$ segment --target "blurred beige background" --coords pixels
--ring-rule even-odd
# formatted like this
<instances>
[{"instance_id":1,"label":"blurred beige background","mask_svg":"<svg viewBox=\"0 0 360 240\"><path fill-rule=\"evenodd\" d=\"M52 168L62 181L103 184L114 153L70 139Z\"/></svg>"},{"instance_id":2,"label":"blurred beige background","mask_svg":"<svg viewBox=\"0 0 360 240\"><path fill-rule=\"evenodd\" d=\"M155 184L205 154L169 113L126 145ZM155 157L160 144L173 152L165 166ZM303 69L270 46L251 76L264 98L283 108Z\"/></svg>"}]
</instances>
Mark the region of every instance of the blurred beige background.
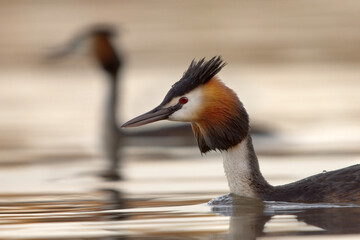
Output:
<instances>
[{"instance_id":1,"label":"blurred beige background","mask_svg":"<svg viewBox=\"0 0 360 240\"><path fill-rule=\"evenodd\" d=\"M99 69L85 44L73 55L58 61L45 61L45 56L62 46L79 33L96 24L103 23L112 24L119 33L114 41L123 54L126 62L119 89L121 96L118 112L118 124L153 108L160 103L171 85L180 78L192 59L221 55L228 64L218 75L226 84L237 92L249 113L254 126L267 129L273 134L254 138L262 172L267 180L273 185L291 182L327 170L336 169L358 163L360 159L360 3L356 0L250 0L246 1L138 0L117 1L113 0L0 0L0 195L2 223L0 234L2 239L21 239L109 238L165 237L170 233L178 238L182 236L224 238L231 233L231 218L214 212L205 204L208 200L229 192L219 153L201 155L196 147L129 146L125 148L121 167L125 181L109 182L98 176L107 163L101 153L101 129L108 83L104 73ZM281 236L312 237L321 238L319 229L298 222L290 212L266 224L263 238ZM248 230L257 229L247 223L257 219L247 207L244 214L235 219L244 219ZM161 122L146 127L163 126L175 123Z\"/></svg>"},{"instance_id":2,"label":"blurred beige background","mask_svg":"<svg viewBox=\"0 0 360 240\"><path fill-rule=\"evenodd\" d=\"M254 124L265 126L292 143L326 149L337 147L354 151L360 146L360 99L358 95L360 88L360 3L356 1L337 1L333 0L307 1L97 1L44 1L38 0L26 1L0 1L0 146L2 161L17 159L20 150L27 152L26 157L45 154L48 158L57 154L77 154L84 157L97 154L103 101L107 84L103 74L96 66L84 45L77 54L62 61L49 63L42 58L50 51L62 45L74 35L93 24L102 23L113 24L119 32L116 43L126 57L125 71L122 78L120 123L157 105L172 84L179 79L192 59L220 55L229 63L219 76L236 91L248 110Z\"/></svg>"}]
</instances>

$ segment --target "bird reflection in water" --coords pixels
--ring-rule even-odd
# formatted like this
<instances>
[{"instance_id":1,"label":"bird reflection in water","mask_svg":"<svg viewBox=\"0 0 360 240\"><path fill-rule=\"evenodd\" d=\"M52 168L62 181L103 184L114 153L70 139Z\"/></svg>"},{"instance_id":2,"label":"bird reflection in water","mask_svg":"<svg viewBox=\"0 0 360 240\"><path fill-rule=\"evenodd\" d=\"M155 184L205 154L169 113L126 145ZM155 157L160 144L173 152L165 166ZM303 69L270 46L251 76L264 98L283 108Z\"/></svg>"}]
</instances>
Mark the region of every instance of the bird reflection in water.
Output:
<instances>
[{"instance_id":1,"label":"bird reflection in water","mask_svg":"<svg viewBox=\"0 0 360 240\"><path fill-rule=\"evenodd\" d=\"M319 230L312 230L311 235L340 234L351 234L360 233L360 206L349 204L303 204L280 202L265 202L251 198L241 197L230 194L210 201L211 209L214 213L230 216L229 229L229 239L255 239L261 236L280 236L285 234L286 236L297 235L308 235L310 231L289 231L285 232L281 231L275 232L264 232L265 224L269 223L274 217L278 216L291 215L295 217L298 222L302 222L308 225L320 228Z\"/></svg>"},{"instance_id":2,"label":"bird reflection in water","mask_svg":"<svg viewBox=\"0 0 360 240\"><path fill-rule=\"evenodd\" d=\"M99 191L103 197L104 201L103 209L101 209L107 211L110 210L114 210L125 209L129 207L125 198L124 193L117 190L115 189L108 188L104 189L100 189ZM103 214L102 219L108 221L114 221L125 220L128 216L124 213L116 211L111 212Z\"/></svg>"}]
</instances>

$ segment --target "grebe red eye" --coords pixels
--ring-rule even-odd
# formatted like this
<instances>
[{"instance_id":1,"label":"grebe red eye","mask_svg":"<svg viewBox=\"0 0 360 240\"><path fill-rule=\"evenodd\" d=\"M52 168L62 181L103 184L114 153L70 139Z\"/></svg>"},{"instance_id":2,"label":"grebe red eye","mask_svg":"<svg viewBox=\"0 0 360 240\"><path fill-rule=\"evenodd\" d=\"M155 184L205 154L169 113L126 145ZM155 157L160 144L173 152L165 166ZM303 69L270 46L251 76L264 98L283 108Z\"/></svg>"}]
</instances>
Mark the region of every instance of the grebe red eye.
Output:
<instances>
[{"instance_id":1,"label":"grebe red eye","mask_svg":"<svg viewBox=\"0 0 360 240\"><path fill-rule=\"evenodd\" d=\"M188 98L186 97L182 97L179 99L179 103L182 104L186 104L188 102Z\"/></svg>"}]
</instances>

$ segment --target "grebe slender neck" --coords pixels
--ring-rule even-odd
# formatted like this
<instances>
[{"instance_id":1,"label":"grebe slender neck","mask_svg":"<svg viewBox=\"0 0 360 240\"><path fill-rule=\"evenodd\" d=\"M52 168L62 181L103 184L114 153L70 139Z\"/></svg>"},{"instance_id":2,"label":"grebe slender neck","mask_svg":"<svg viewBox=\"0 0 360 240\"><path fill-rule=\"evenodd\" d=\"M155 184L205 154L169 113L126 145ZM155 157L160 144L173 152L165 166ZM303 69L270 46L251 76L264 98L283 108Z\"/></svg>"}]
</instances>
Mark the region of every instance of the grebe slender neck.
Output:
<instances>
[{"instance_id":1,"label":"grebe slender neck","mask_svg":"<svg viewBox=\"0 0 360 240\"><path fill-rule=\"evenodd\" d=\"M109 79L106 83L107 85L107 93L104 100L105 102L104 115L102 125L103 133L102 131L103 138L102 145L103 143L104 154L108 160L108 165L107 169L111 170L104 177L111 179L118 179L122 177L117 172L120 163L121 157L121 148L120 148L123 136L117 124L118 110L117 112L118 98L118 90L117 92L118 85L117 74L107 74Z\"/></svg>"},{"instance_id":2,"label":"grebe slender neck","mask_svg":"<svg viewBox=\"0 0 360 240\"><path fill-rule=\"evenodd\" d=\"M119 111L117 111L118 105L118 89L117 91L118 85L117 74L108 74L109 81L107 81L107 87L106 91L107 91L105 102L105 107L104 122L105 128L109 129L109 131L118 131L117 122L117 116Z\"/></svg>"},{"instance_id":3,"label":"grebe slender neck","mask_svg":"<svg viewBox=\"0 0 360 240\"><path fill-rule=\"evenodd\" d=\"M272 186L267 182L263 176L260 171L258 160L253 147L252 140L251 136L249 134L245 139L235 146L221 152L223 159L223 163L224 169L228 182L230 190L233 193L240 196L258 198L263 199L263 193L272 189Z\"/></svg>"},{"instance_id":4,"label":"grebe slender neck","mask_svg":"<svg viewBox=\"0 0 360 240\"><path fill-rule=\"evenodd\" d=\"M103 143L104 153L109 164L108 168L109 170L104 176L110 179L119 179L122 177L117 172L121 159L121 148L123 136L117 124L118 113L117 109L119 93L118 95L119 74L122 72L123 64L121 55L117 53L115 47L110 38L112 34L106 31L96 31L93 36L93 52L97 61L98 61L99 65L104 71L108 79L107 84L107 92L105 102L105 110L103 122Z\"/></svg>"}]
</instances>

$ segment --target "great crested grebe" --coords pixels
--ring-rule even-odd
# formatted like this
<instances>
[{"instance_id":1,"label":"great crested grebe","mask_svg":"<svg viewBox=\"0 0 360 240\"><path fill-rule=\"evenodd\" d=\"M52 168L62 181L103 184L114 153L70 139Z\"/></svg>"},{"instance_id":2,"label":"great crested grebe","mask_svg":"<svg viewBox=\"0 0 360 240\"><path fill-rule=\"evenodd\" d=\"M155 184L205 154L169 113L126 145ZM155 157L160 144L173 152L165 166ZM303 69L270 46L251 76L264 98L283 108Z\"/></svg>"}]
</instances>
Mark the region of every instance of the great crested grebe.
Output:
<instances>
[{"instance_id":1,"label":"great crested grebe","mask_svg":"<svg viewBox=\"0 0 360 240\"><path fill-rule=\"evenodd\" d=\"M117 124L118 95L117 90L119 82L119 76L122 72L123 66L123 58L112 42L112 38L116 35L116 33L113 27L106 25L98 25L89 28L74 37L64 46L60 49L51 53L47 57L47 59L59 59L71 54L85 42L90 41L91 52L98 64L105 74L108 80L106 82L108 86L107 89L108 93L106 97L103 119L102 138L103 153L109 164L108 168L112 171L105 171L107 172L102 174L107 178L115 180L121 178L117 171L117 170L121 161L120 146L122 146L123 135Z\"/></svg>"},{"instance_id":2,"label":"great crested grebe","mask_svg":"<svg viewBox=\"0 0 360 240\"><path fill-rule=\"evenodd\" d=\"M336 203L360 203L360 164L338 170L321 173L290 184L275 186L270 185L264 178L260 171L257 157L254 150L250 134L249 119L247 112L235 93L218 79L214 76L226 65L220 57L214 57L206 62L204 58L197 62L193 60L181 79L173 85L160 105L152 110L125 123L122 127L135 127L165 119L184 122L190 122L201 153L205 153L211 150L219 150L223 158L223 163L231 194L268 201L279 201L313 203L319 202Z\"/></svg>"},{"instance_id":3,"label":"great crested grebe","mask_svg":"<svg viewBox=\"0 0 360 240\"><path fill-rule=\"evenodd\" d=\"M182 146L187 145L196 145L191 132L191 127L186 124L157 129L129 133L121 130L117 122L119 115L119 99L121 91L121 78L124 68L124 58L121 50L119 51L113 41L117 33L114 27L104 24L100 24L91 27L73 37L67 44L57 51L53 52L47 56L47 59L57 59L62 58L72 53L84 43L88 41L90 46L90 52L96 61L98 66L104 73L107 79L107 92L105 102L102 124L102 141L103 153L109 164L106 172L101 174L108 179L113 180L123 178L118 172L121 161L121 151L124 144L131 142L125 139L135 139L132 141L137 143L139 138L147 137L152 139L157 136L157 143L165 137L173 139L175 137ZM160 144L171 145L172 141L165 139Z\"/></svg>"}]
</instances>

